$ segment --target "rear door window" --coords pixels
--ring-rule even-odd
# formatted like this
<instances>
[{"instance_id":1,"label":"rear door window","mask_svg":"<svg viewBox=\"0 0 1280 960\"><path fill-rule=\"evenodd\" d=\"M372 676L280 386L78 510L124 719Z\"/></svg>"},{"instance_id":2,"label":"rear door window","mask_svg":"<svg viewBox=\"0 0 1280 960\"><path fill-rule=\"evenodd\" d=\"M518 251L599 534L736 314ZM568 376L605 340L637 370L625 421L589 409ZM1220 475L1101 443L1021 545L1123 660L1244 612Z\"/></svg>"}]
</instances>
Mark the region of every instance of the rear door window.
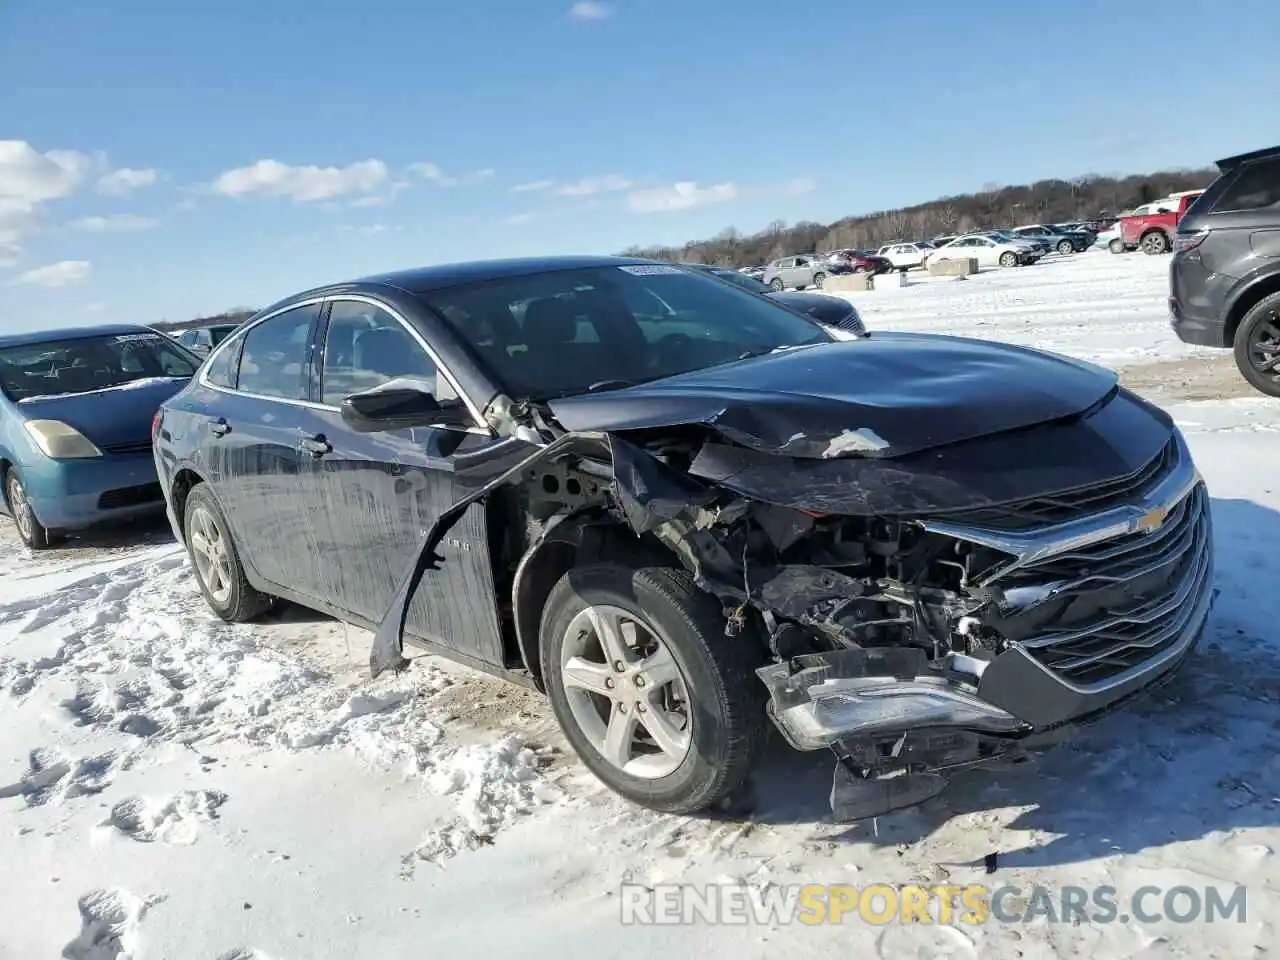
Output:
<instances>
[{"instance_id":1,"label":"rear door window","mask_svg":"<svg viewBox=\"0 0 1280 960\"><path fill-rule=\"evenodd\" d=\"M1228 212L1262 210L1280 207L1280 156L1245 165L1225 189L1214 207L1214 212Z\"/></svg>"},{"instance_id":2,"label":"rear door window","mask_svg":"<svg viewBox=\"0 0 1280 960\"><path fill-rule=\"evenodd\" d=\"M303 401L308 397L305 373L309 357L313 325L319 314L319 304L315 304L287 310L255 325L244 337L236 386L238 390L263 396Z\"/></svg>"}]
</instances>

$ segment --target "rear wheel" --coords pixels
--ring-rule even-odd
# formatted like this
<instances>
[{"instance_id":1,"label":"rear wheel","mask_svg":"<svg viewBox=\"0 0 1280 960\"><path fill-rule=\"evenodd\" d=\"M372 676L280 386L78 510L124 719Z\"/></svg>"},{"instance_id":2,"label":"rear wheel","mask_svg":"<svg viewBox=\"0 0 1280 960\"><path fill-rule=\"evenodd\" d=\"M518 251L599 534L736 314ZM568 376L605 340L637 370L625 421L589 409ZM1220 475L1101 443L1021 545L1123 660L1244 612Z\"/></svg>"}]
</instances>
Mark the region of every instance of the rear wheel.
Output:
<instances>
[{"instance_id":1,"label":"rear wheel","mask_svg":"<svg viewBox=\"0 0 1280 960\"><path fill-rule=\"evenodd\" d=\"M1074 252L1074 247L1070 240L1063 240L1058 243L1057 248L1058 253L1062 255L1067 255Z\"/></svg>"},{"instance_id":2,"label":"rear wheel","mask_svg":"<svg viewBox=\"0 0 1280 960\"><path fill-rule=\"evenodd\" d=\"M1108 249L1113 254L1121 254L1127 251L1122 239L1115 238L1108 241Z\"/></svg>"},{"instance_id":3,"label":"rear wheel","mask_svg":"<svg viewBox=\"0 0 1280 960\"><path fill-rule=\"evenodd\" d=\"M40 523L28 498L20 477L15 468L10 468L7 472L4 485L6 500L21 540L32 550L42 550L56 544L60 538Z\"/></svg>"},{"instance_id":4,"label":"rear wheel","mask_svg":"<svg viewBox=\"0 0 1280 960\"><path fill-rule=\"evenodd\" d=\"M540 628L542 669L551 705L566 736L587 767L611 789L635 803L667 813L689 813L718 804L744 783L760 756L767 731L764 688L753 672L762 660L751 637L726 638L719 604L697 588L686 571L661 567L635 568L604 562L572 569L554 587L544 608Z\"/></svg>"},{"instance_id":5,"label":"rear wheel","mask_svg":"<svg viewBox=\"0 0 1280 960\"><path fill-rule=\"evenodd\" d=\"M271 599L250 585L223 513L206 485L200 484L192 489L187 498L184 515L184 537L200 589L209 605L218 616L227 621L242 622L255 618L270 606Z\"/></svg>"},{"instance_id":6,"label":"rear wheel","mask_svg":"<svg viewBox=\"0 0 1280 960\"><path fill-rule=\"evenodd\" d=\"M999 261L1000 265L1007 268L1017 266L1019 261L1018 255L1011 251L1007 251L1000 256Z\"/></svg>"},{"instance_id":7,"label":"rear wheel","mask_svg":"<svg viewBox=\"0 0 1280 960\"><path fill-rule=\"evenodd\" d=\"M1246 313L1234 335L1234 353L1238 368L1249 383L1263 393L1273 397L1280 397L1280 292L1264 298Z\"/></svg>"},{"instance_id":8,"label":"rear wheel","mask_svg":"<svg viewBox=\"0 0 1280 960\"><path fill-rule=\"evenodd\" d=\"M1167 253L1170 248L1169 238L1161 231L1156 230L1150 232L1142 237L1140 245L1145 254L1152 255L1157 255Z\"/></svg>"}]
</instances>

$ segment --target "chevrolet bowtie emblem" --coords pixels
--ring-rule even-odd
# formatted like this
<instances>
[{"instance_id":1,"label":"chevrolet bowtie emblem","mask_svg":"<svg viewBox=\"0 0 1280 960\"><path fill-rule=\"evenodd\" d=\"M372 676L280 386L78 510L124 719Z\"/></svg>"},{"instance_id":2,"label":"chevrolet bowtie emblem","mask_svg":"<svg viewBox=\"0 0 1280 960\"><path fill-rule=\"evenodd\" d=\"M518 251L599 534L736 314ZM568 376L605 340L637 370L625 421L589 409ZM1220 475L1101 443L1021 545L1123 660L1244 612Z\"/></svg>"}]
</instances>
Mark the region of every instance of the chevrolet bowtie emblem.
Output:
<instances>
[{"instance_id":1,"label":"chevrolet bowtie emblem","mask_svg":"<svg viewBox=\"0 0 1280 960\"><path fill-rule=\"evenodd\" d=\"M1167 516L1167 510L1162 507L1157 507L1140 517L1136 523L1136 527L1139 532L1146 533L1152 533L1157 531L1163 526Z\"/></svg>"}]
</instances>

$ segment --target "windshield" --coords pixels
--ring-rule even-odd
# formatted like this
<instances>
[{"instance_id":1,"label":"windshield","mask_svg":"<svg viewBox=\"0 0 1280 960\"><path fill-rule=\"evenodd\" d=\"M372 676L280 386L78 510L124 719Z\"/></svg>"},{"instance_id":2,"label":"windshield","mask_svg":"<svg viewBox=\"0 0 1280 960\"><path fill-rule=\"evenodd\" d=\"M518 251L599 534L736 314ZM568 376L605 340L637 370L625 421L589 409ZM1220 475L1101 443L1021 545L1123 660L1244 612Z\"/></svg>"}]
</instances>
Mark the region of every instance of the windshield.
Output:
<instances>
[{"instance_id":1,"label":"windshield","mask_svg":"<svg viewBox=\"0 0 1280 960\"><path fill-rule=\"evenodd\" d=\"M0 388L9 399L19 401L37 397L87 393L152 378L188 378L195 374L197 361L170 339L160 334L143 332L21 344L0 349Z\"/></svg>"},{"instance_id":2,"label":"windshield","mask_svg":"<svg viewBox=\"0 0 1280 960\"><path fill-rule=\"evenodd\" d=\"M238 327L234 325L227 325L223 326L217 326L210 328L211 341L214 346L219 344Z\"/></svg>"},{"instance_id":3,"label":"windshield","mask_svg":"<svg viewBox=\"0 0 1280 960\"><path fill-rule=\"evenodd\" d=\"M576 269L509 278L425 293L422 298L448 322L509 394L543 399L635 384L770 352L778 348L827 342L831 339L819 325L765 298L691 270L663 264L637 264Z\"/></svg>"}]
</instances>

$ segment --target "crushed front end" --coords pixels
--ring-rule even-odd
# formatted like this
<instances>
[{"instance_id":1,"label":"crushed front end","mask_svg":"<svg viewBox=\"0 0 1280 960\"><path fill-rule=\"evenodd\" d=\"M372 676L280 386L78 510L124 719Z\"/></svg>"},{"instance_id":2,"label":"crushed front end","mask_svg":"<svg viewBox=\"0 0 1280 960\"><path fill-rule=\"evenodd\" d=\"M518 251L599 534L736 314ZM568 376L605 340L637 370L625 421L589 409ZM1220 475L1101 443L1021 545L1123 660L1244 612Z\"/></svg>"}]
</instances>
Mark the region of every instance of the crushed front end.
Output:
<instances>
[{"instance_id":1,"label":"crushed front end","mask_svg":"<svg viewBox=\"0 0 1280 960\"><path fill-rule=\"evenodd\" d=\"M945 771L991 760L1098 714L1170 675L1195 646L1212 605L1213 562L1209 497L1181 436L1174 430L1162 449L1133 473L1065 494L901 520L815 520L815 527L862 544L857 562L786 568L761 593L779 659L758 671L770 692L770 716L797 750L833 749L839 757L831 802L838 819L861 819L920 802L945 787Z\"/></svg>"}]
</instances>

